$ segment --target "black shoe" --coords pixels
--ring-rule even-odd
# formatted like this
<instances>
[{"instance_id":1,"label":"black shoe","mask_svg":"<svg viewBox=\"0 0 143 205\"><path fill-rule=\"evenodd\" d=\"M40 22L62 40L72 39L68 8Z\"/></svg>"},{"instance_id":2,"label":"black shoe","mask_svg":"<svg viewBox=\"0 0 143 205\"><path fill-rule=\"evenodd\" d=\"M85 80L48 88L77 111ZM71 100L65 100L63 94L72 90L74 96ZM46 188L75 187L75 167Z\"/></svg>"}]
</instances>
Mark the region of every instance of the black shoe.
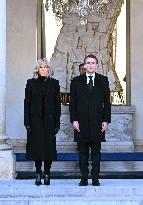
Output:
<instances>
[{"instance_id":1,"label":"black shoe","mask_svg":"<svg viewBox=\"0 0 143 205\"><path fill-rule=\"evenodd\" d=\"M44 178L44 185L50 185L50 175L46 175L45 173Z\"/></svg>"},{"instance_id":2,"label":"black shoe","mask_svg":"<svg viewBox=\"0 0 143 205\"><path fill-rule=\"evenodd\" d=\"M35 185L37 185L38 186L42 184L41 181L41 174L36 174L36 178Z\"/></svg>"},{"instance_id":3,"label":"black shoe","mask_svg":"<svg viewBox=\"0 0 143 205\"><path fill-rule=\"evenodd\" d=\"M92 182L92 186L100 186L100 183L98 179L94 179L93 177Z\"/></svg>"},{"instance_id":4,"label":"black shoe","mask_svg":"<svg viewBox=\"0 0 143 205\"><path fill-rule=\"evenodd\" d=\"M82 180L79 182L79 186L87 186L88 184L88 178L85 177L80 179Z\"/></svg>"}]
</instances>

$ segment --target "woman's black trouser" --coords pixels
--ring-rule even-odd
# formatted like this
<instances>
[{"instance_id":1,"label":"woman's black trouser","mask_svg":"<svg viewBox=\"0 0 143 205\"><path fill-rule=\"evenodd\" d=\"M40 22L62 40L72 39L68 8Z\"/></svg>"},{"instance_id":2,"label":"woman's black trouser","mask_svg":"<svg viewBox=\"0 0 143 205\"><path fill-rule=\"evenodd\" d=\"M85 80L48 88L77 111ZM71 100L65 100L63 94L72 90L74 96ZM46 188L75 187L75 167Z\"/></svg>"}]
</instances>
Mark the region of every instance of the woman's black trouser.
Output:
<instances>
[{"instance_id":1,"label":"woman's black trouser","mask_svg":"<svg viewBox=\"0 0 143 205\"><path fill-rule=\"evenodd\" d=\"M50 174L50 170L52 162L52 160L44 160L44 174L50 175L48 174ZM41 170L42 164L42 160L37 160L35 161L36 173L41 173L42 171Z\"/></svg>"}]
</instances>

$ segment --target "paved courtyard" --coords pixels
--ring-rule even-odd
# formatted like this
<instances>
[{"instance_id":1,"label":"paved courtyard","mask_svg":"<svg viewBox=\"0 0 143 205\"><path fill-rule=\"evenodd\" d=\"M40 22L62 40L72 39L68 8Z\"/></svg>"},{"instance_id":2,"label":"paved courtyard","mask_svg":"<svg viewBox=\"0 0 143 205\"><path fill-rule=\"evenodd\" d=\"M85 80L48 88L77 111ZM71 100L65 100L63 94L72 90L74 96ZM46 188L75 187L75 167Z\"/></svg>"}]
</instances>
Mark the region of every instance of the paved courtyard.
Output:
<instances>
[{"instance_id":1,"label":"paved courtyard","mask_svg":"<svg viewBox=\"0 0 143 205\"><path fill-rule=\"evenodd\" d=\"M89 181L89 185L85 187L79 187L78 185L79 179L51 179L51 185L49 186L42 185L38 187L34 185L34 180L0 180L0 205L40 205L38 204L47 205L74 205L72 204L81 205L118 205L122 204L133 205L143 205L143 179L100 179L101 187L93 187L91 184L91 178Z\"/></svg>"}]
</instances>

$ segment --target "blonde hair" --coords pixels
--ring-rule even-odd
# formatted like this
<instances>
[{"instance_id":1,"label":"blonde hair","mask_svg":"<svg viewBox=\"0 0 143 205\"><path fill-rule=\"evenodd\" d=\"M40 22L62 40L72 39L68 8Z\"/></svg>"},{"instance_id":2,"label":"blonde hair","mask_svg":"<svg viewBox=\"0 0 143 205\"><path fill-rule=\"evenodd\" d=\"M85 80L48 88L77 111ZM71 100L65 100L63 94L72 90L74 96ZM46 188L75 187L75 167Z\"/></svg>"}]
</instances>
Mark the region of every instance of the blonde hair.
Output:
<instances>
[{"instance_id":1,"label":"blonde hair","mask_svg":"<svg viewBox=\"0 0 143 205\"><path fill-rule=\"evenodd\" d=\"M48 75L45 77L49 78L52 78L53 74L54 74L49 62L46 58L41 58L43 59L38 59L35 65L33 73L33 77L34 79L38 78L39 68L42 64L46 65L46 66L48 69Z\"/></svg>"}]
</instances>

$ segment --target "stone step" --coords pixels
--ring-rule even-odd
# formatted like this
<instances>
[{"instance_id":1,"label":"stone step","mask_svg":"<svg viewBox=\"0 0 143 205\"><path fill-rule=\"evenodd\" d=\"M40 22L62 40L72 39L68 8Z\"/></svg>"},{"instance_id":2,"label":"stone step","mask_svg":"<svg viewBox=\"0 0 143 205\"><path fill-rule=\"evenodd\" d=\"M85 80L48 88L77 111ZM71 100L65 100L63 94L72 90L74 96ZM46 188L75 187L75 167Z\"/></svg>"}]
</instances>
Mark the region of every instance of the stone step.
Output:
<instances>
[{"instance_id":1,"label":"stone step","mask_svg":"<svg viewBox=\"0 0 143 205\"><path fill-rule=\"evenodd\" d=\"M100 172L99 177L101 179L143 179L143 172L141 171L121 171L117 171L115 172L112 171L108 172ZM79 170L76 172L69 171L67 172L60 172L62 171L54 172L52 170L51 177L53 179L79 179L81 175ZM35 179L35 171L25 172L27 171L18 171L16 175L16 179ZM91 174L89 174L89 179L91 179ZM43 173L42 176L43 178Z\"/></svg>"},{"instance_id":2,"label":"stone step","mask_svg":"<svg viewBox=\"0 0 143 205\"><path fill-rule=\"evenodd\" d=\"M34 185L34 180L2 180L0 182L0 205L41 205L39 204L46 205L104 205L143 205L143 179L100 179L101 187L93 187L91 184L91 180L89 180L89 185L85 187L78 187L79 179L51 179L51 186L46 186L42 185L38 187Z\"/></svg>"},{"instance_id":3,"label":"stone step","mask_svg":"<svg viewBox=\"0 0 143 205\"><path fill-rule=\"evenodd\" d=\"M108 198L108 201L107 198L95 198L95 197L90 199L86 198L74 198L70 199L66 197L61 199L54 198L56 199L50 198L46 199L22 199L22 202L21 199L13 200L14 201L7 199L9 200L1 200L0 203L2 205L142 205L143 202L142 199L137 198L139 199L134 198L134 197L129 199L125 198L122 197L113 199L114 198Z\"/></svg>"}]
</instances>

